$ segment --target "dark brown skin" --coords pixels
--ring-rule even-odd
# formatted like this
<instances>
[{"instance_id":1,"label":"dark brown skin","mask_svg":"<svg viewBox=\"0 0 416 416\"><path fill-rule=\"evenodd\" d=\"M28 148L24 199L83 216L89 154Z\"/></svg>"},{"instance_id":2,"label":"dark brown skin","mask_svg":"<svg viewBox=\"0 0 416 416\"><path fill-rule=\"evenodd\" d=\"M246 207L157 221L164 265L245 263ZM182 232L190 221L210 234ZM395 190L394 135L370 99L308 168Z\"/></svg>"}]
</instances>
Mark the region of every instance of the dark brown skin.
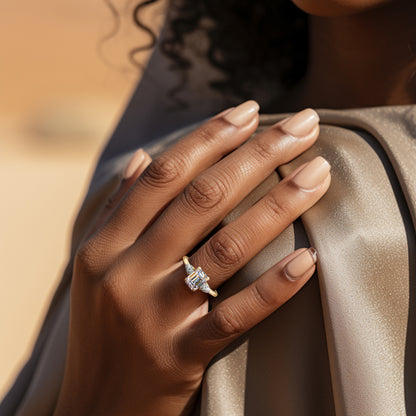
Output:
<instances>
[{"instance_id":1,"label":"dark brown skin","mask_svg":"<svg viewBox=\"0 0 416 416\"><path fill-rule=\"evenodd\" d=\"M381 6L388 5L392 3L398 3L401 1L393 0L292 0L294 4L306 12L312 15L332 17L337 16L345 16L369 11Z\"/></svg>"},{"instance_id":2,"label":"dark brown skin","mask_svg":"<svg viewBox=\"0 0 416 416\"><path fill-rule=\"evenodd\" d=\"M306 104L315 108L352 108L385 105L411 104L416 102L416 2L412 0L399 1L371 0L366 1L352 0L294 0L295 3L309 13L325 15L329 17L310 16L311 43L310 64L305 80L298 87L295 93L290 95L287 105L294 109L303 108ZM343 7L343 14L338 17L338 7L341 3Z\"/></svg>"},{"instance_id":3,"label":"dark brown skin","mask_svg":"<svg viewBox=\"0 0 416 416\"><path fill-rule=\"evenodd\" d=\"M184 272L180 258L196 246L238 201L277 166L295 157L314 143L318 133L318 127L293 142L280 126L273 127L253 141L233 151L247 139L257 126L257 115L243 125L235 126L223 114L204 125L155 161L146 160L122 186L97 223L96 232L78 251L75 262L71 299L71 314L67 366L55 416L68 415L184 415L188 413L210 359L233 340L267 316L297 292L312 275L315 268L313 264L294 282L287 278L287 268L303 251L294 253L277 263L251 286L223 302L209 313L206 294L190 292L183 282ZM415 6L415 1L296 0L297 4L311 14L332 17L311 17L311 64L305 80L286 100L282 112L307 106L341 108L415 103L414 75L416 58L408 41L416 39ZM329 187L330 173L311 191L305 192L292 175L284 181L257 207L218 232L191 257L191 264L200 265L210 275L213 290L230 277L264 246L321 197ZM125 125L135 125L133 116Z\"/></svg>"}]
</instances>

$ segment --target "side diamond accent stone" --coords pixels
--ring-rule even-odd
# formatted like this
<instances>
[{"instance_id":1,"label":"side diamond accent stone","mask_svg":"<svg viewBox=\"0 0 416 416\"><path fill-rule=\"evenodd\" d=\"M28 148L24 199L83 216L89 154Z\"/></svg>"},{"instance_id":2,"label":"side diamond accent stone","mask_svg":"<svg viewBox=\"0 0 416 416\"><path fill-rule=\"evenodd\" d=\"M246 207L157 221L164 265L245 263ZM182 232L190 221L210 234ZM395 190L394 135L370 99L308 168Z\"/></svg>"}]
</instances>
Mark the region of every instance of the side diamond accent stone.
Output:
<instances>
[{"instance_id":1,"label":"side diamond accent stone","mask_svg":"<svg viewBox=\"0 0 416 416\"><path fill-rule=\"evenodd\" d=\"M211 289L207 283L204 283L200 286L200 290L205 293L210 294L211 290Z\"/></svg>"},{"instance_id":2,"label":"side diamond accent stone","mask_svg":"<svg viewBox=\"0 0 416 416\"><path fill-rule=\"evenodd\" d=\"M193 273L195 270L195 268L190 264L185 264L185 268L186 272L188 275Z\"/></svg>"}]
</instances>

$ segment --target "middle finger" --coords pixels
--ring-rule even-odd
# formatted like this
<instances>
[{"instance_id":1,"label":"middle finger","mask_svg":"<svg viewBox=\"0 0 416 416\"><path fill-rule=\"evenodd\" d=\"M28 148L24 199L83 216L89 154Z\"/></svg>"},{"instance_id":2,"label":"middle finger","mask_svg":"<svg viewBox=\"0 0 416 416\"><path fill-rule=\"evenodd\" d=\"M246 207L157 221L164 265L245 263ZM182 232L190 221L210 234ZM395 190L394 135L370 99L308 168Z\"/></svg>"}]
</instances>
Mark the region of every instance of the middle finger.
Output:
<instances>
[{"instance_id":1,"label":"middle finger","mask_svg":"<svg viewBox=\"0 0 416 416\"><path fill-rule=\"evenodd\" d=\"M171 264L193 249L222 219L231 210L253 189L269 176L276 167L293 159L313 144L319 134L318 117L316 112L311 109L306 109L264 131L194 179L164 212L148 231L145 239L136 241L137 248L140 253L144 248L149 254L149 258L153 258L158 253L163 253L162 266Z\"/></svg>"},{"instance_id":2,"label":"middle finger","mask_svg":"<svg viewBox=\"0 0 416 416\"><path fill-rule=\"evenodd\" d=\"M211 277L210 286L215 289L233 275L247 263L261 250L282 232L303 213L311 207L325 194L330 184L330 164L323 158L319 156L298 168L278 184L256 204L236 219L227 225L215 234L191 257L190 262L195 267L201 266L204 271Z\"/></svg>"}]
</instances>

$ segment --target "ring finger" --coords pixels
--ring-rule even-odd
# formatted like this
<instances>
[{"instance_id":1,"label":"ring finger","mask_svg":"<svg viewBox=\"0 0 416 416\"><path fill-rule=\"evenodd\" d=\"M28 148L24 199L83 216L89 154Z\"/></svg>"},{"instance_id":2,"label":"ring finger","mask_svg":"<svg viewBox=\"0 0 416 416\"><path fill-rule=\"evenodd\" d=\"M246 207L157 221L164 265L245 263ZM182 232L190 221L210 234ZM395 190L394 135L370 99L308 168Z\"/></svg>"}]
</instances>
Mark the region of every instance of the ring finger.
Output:
<instances>
[{"instance_id":1,"label":"ring finger","mask_svg":"<svg viewBox=\"0 0 416 416\"><path fill-rule=\"evenodd\" d=\"M233 275L261 250L275 238L300 215L312 206L324 195L330 184L330 164L320 156L310 162L301 166L277 185L264 197L251 208L238 218L223 228L210 238L190 259L190 263L195 267L199 266L210 278L209 284L213 290ZM178 282L179 287L178 296L182 297L188 289L182 280ZM200 296L192 295L196 303L201 303L207 296L201 292Z\"/></svg>"},{"instance_id":2,"label":"ring finger","mask_svg":"<svg viewBox=\"0 0 416 416\"><path fill-rule=\"evenodd\" d=\"M207 365L213 356L225 348L228 344L267 317L298 292L313 274L316 268L317 254L313 248L307 249L303 248L292 253L265 272L252 283L234 295L228 298L215 307L210 312L199 317L194 317L190 327L185 327L181 341L184 345L183 350L188 351L198 351L199 355L189 354L184 359L194 359L198 364L202 357Z\"/></svg>"}]
</instances>

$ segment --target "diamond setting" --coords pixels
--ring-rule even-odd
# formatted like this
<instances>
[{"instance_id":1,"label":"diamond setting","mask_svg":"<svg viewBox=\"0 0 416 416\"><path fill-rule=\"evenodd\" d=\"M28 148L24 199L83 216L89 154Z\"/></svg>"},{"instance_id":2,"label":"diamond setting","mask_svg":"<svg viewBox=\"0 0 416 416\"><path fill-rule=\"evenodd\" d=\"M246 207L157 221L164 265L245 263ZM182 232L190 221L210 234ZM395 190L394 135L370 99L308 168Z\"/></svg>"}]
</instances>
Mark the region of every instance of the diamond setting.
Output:
<instances>
[{"instance_id":1,"label":"diamond setting","mask_svg":"<svg viewBox=\"0 0 416 416\"><path fill-rule=\"evenodd\" d=\"M206 274L201 268L202 267L198 267L198 268L193 270L185 279L185 282L189 288L193 291L200 290L206 293L210 293L210 289L207 283L209 279L209 278Z\"/></svg>"},{"instance_id":2,"label":"diamond setting","mask_svg":"<svg viewBox=\"0 0 416 416\"><path fill-rule=\"evenodd\" d=\"M209 281L208 275L203 271L201 267L196 268L189 263L189 259L186 255L182 258L188 276L184 279L187 286L193 291L201 290L201 291L210 295L214 297L218 297L218 293L216 290L212 290L207 282Z\"/></svg>"}]
</instances>

